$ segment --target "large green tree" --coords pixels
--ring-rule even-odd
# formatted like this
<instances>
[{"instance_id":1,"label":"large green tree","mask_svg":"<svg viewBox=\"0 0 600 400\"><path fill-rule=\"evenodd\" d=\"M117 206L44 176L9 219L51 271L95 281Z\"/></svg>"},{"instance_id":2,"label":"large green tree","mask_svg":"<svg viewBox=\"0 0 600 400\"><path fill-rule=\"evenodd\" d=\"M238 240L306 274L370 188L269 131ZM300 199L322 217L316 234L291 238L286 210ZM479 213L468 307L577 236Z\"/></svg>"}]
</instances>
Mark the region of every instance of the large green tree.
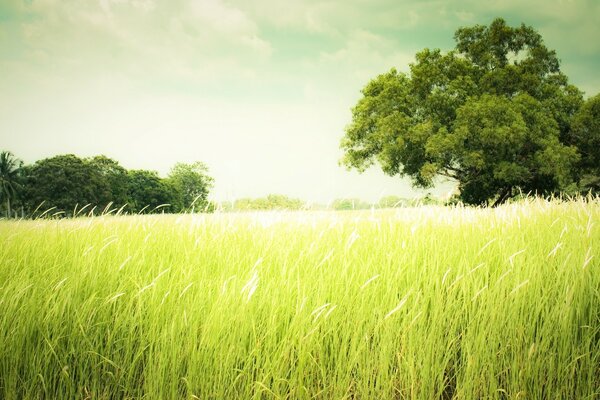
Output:
<instances>
[{"instance_id":1,"label":"large green tree","mask_svg":"<svg viewBox=\"0 0 600 400\"><path fill-rule=\"evenodd\" d=\"M237 211L264 210L299 210L305 208L306 204L302 200L278 194L270 194L265 197L257 198L242 198L235 200L231 209Z\"/></svg>"},{"instance_id":2,"label":"large green tree","mask_svg":"<svg viewBox=\"0 0 600 400\"><path fill-rule=\"evenodd\" d=\"M581 155L580 161L578 165L578 176L579 185L582 191L591 191L596 193L600 193L600 94L587 100L577 113L573 119L572 128L570 138L571 142L577 147Z\"/></svg>"},{"instance_id":3,"label":"large green tree","mask_svg":"<svg viewBox=\"0 0 600 400\"><path fill-rule=\"evenodd\" d=\"M19 180L21 169L23 165L23 162L15 157L10 151L2 151L0 154L0 200L6 207L6 215L9 219L12 216L11 205L14 201L21 187Z\"/></svg>"},{"instance_id":4,"label":"large green tree","mask_svg":"<svg viewBox=\"0 0 600 400\"><path fill-rule=\"evenodd\" d=\"M66 215L70 215L89 204L89 209L95 209L101 211L111 200L111 192L109 183L97 168L88 161L71 154L67 154L44 159L24 168L24 200L30 212L41 206L42 211L52 208L57 212L62 212Z\"/></svg>"},{"instance_id":5,"label":"large green tree","mask_svg":"<svg viewBox=\"0 0 600 400\"><path fill-rule=\"evenodd\" d=\"M208 175L208 168L203 162L195 162L190 164L184 163L177 163L171 170L168 177L168 181L175 187L180 197L176 202L181 209L188 210L190 209L203 210L208 206L208 194L213 185L214 179Z\"/></svg>"},{"instance_id":6,"label":"large green tree","mask_svg":"<svg viewBox=\"0 0 600 400\"><path fill-rule=\"evenodd\" d=\"M567 77L561 72L556 54L545 46L541 37L533 28L523 25L515 28L508 26L503 19L496 19L488 26L477 26L458 29L455 34L456 48L446 53L436 50L425 49L417 54L407 73L392 70L373 79L362 91L363 96L352 110L352 121L347 127L341 145L344 151L343 165L362 171L377 162L386 174L410 177L416 186L427 188L432 186L436 177L443 176L457 181L461 199L468 204L484 204L493 199L499 204L519 191L542 194L553 193L573 186L574 170L580 159L572 134L571 124L573 117L583 102L582 93L568 82Z\"/></svg>"},{"instance_id":7,"label":"large green tree","mask_svg":"<svg viewBox=\"0 0 600 400\"><path fill-rule=\"evenodd\" d=\"M102 200L106 203L111 202L117 207L121 207L129 202L128 191L129 193L129 176L126 169L123 167L116 161L103 155L99 155L84 160L105 180L109 187L108 198Z\"/></svg>"},{"instance_id":8,"label":"large green tree","mask_svg":"<svg viewBox=\"0 0 600 400\"><path fill-rule=\"evenodd\" d=\"M137 212L157 212L164 211L177 212L180 208L179 200L180 194L176 192L177 188L166 180L159 177L157 172L145 170L128 170L129 187L128 196L130 200L129 204L132 211Z\"/></svg>"}]
</instances>

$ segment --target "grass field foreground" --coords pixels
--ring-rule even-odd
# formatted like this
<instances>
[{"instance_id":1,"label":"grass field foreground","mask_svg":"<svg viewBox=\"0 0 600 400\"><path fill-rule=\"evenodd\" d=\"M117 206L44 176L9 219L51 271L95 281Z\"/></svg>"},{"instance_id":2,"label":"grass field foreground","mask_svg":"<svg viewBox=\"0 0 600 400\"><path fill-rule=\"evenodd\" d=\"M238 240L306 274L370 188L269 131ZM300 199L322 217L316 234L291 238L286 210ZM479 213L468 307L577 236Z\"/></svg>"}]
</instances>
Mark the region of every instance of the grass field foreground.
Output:
<instances>
[{"instance_id":1,"label":"grass field foreground","mask_svg":"<svg viewBox=\"0 0 600 400\"><path fill-rule=\"evenodd\" d=\"M368 212L307 212L199 215L111 216L65 220L0 221L0 398L9 399L144 399L484 399L591 399L600 397L600 203L596 201L551 202L531 200L494 209L428 207Z\"/></svg>"}]
</instances>

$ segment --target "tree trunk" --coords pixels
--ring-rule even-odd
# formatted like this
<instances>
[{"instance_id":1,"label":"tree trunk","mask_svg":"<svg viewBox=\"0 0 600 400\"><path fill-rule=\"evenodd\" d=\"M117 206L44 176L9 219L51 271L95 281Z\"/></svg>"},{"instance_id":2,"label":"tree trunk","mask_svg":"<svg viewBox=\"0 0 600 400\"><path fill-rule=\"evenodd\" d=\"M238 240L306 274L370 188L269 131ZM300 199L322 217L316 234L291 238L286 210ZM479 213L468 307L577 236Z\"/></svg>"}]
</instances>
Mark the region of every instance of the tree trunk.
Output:
<instances>
[{"instance_id":1,"label":"tree trunk","mask_svg":"<svg viewBox=\"0 0 600 400\"><path fill-rule=\"evenodd\" d=\"M10 200L10 199L7 195L7 201L6 199L7 207L7 217L10 219L12 217L11 213Z\"/></svg>"},{"instance_id":2,"label":"tree trunk","mask_svg":"<svg viewBox=\"0 0 600 400\"><path fill-rule=\"evenodd\" d=\"M498 207L500 205L504 203L511 197L512 193L512 187L506 187L500 195L498 199L493 203L492 208Z\"/></svg>"}]
</instances>

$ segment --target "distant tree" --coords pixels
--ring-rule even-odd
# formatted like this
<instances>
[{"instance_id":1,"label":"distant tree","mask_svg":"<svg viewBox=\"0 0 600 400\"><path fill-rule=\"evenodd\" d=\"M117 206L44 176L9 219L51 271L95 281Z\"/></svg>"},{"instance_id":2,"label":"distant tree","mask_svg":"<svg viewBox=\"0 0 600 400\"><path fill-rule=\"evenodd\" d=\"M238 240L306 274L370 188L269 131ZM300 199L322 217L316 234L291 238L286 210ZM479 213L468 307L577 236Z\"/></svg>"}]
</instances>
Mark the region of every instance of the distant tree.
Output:
<instances>
[{"instance_id":1,"label":"distant tree","mask_svg":"<svg viewBox=\"0 0 600 400\"><path fill-rule=\"evenodd\" d=\"M177 188L169 182L159 177L157 172L145 170L129 170L128 175L129 185L128 196L130 200L130 208L135 212L156 212L165 211L178 212L181 205L177 203L181 197L181 194L177 192ZM156 208L163 205L165 207Z\"/></svg>"},{"instance_id":2,"label":"distant tree","mask_svg":"<svg viewBox=\"0 0 600 400\"><path fill-rule=\"evenodd\" d=\"M56 156L38 161L32 165L24 168L24 180L25 184L24 195L24 200L30 211L36 209L40 204L44 203L44 209L55 207L57 212L62 212L66 215L71 215L77 206L81 208L88 204L98 209L104 207L110 199L110 187L104 176L88 162L72 154Z\"/></svg>"},{"instance_id":3,"label":"distant tree","mask_svg":"<svg viewBox=\"0 0 600 400\"><path fill-rule=\"evenodd\" d=\"M167 179L175 188L180 197L176 202L180 209L193 209L201 211L208 207L208 194L213 185L214 179L208 175L208 168L202 161L189 164L183 163L177 163L171 170Z\"/></svg>"},{"instance_id":4,"label":"distant tree","mask_svg":"<svg viewBox=\"0 0 600 400\"><path fill-rule=\"evenodd\" d=\"M579 163L578 178L580 189L585 192L590 191L600 194L600 94L597 95L587 100L574 117L570 139L572 144L576 146L581 154L581 158Z\"/></svg>"},{"instance_id":5,"label":"distant tree","mask_svg":"<svg viewBox=\"0 0 600 400\"><path fill-rule=\"evenodd\" d=\"M345 198L341 199L336 199L332 202L331 207L334 210L341 210L339 211L348 210L353 210L368 209L372 207L372 205L359 199L355 198Z\"/></svg>"},{"instance_id":6,"label":"distant tree","mask_svg":"<svg viewBox=\"0 0 600 400\"><path fill-rule=\"evenodd\" d=\"M205 207L203 208L202 212L209 213L213 213L218 210L221 211L223 210L219 208L219 204L217 202L213 201L208 201Z\"/></svg>"},{"instance_id":7,"label":"distant tree","mask_svg":"<svg viewBox=\"0 0 600 400\"><path fill-rule=\"evenodd\" d=\"M266 202L268 205L269 209L288 210L299 210L305 207L304 201L286 196L285 195L269 194L266 198Z\"/></svg>"},{"instance_id":8,"label":"distant tree","mask_svg":"<svg viewBox=\"0 0 600 400\"><path fill-rule=\"evenodd\" d=\"M21 185L19 181L21 169L23 165L23 162L15 157L10 151L2 151L0 154L0 200L6 205L6 215L9 219L12 215L11 204L15 199L21 188Z\"/></svg>"},{"instance_id":9,"label":"distant tree","mask_svg":"<svg viewBox=\"0 0 600 400\"><path fill-rule=\"evenodd\" d=\"M402 207L406 206L409 202L408 200L400 197L391 195L392 196L386 196L381 198L378 203L378 207L381 208L395 208Z\"/></svg>"},{"instance_id":10,"label":"distant tree","mask_svg":"<svg viewBox=\"0 0 600 400\"><path fill-rule=\"evenodd\" d=\"M103 155L102 155L89 158L85 160L88 164L98 172L106 181L109 187L109 198L103 199L103 203L113 202L115 206L120 207L128 203L129 201L128 193L129 187L129 176L126 169L121 166L118 162Z\"/></svg>"},{"instance_id":11,"label":"distant tree","mask_svg":"<svg viewBox=\"0 0 600 400\"><path fill-rule=\"evenodd\" d=\"M461 28L455 32L456 48L448 53L426 49L418 53L409 73L399 73L395 69L374 79L362 90L363 96L353 109L352 122L347 128L341 145L345 152L342 164L362 171L377 162L386 174L410 177L416 187L430 188L438 175L457 180L461 201L471 204L484 204L493 199L497 205L520 191L544 194L563 190L573 183L573 169L579 161L578 151L569 140L572 117L582 104L582 93L568 82L567 77L559 70L559 61L555 53L544 45L542 38L533 28L524 25L514 28L507 26L504 20L496 19L490 25Z\"/></svg>"},{"instance_id":12,"label":"distant tree","mask_svg":"<svg viewBox=\"0 0 600 400\"><path fill-rule=\"evenodd\" d=\"M268 196L259 198L241 198L236 200L233 205L232 209L236 211L267 210L299 210L305 208L306 206L305 202L299 199L293 198L284 195L270 194Z\"/></svg>"}]
</instances>

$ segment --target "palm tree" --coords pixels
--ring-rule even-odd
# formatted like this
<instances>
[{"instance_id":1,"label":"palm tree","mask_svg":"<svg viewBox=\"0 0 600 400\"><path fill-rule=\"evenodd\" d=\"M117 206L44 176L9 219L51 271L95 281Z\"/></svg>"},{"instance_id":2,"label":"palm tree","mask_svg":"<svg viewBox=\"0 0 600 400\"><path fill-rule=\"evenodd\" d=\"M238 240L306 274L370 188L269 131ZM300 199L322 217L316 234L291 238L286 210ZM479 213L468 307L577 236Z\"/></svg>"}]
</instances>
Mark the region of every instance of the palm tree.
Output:
<instances>
[{"instance_id":1,"label":"palm tree","mask_svg":"<svg viewBox=\"0 0 600 400\"><path fill-rule=\"evenodd\" d=\"M20 187L18 180L19 173L22 166L23 162L15 157L10 151L2 151L0 154L0 198L7 203L6 204L7 217L11 217L11 201L15 198Z\"/></svg>"}]
</instances>

